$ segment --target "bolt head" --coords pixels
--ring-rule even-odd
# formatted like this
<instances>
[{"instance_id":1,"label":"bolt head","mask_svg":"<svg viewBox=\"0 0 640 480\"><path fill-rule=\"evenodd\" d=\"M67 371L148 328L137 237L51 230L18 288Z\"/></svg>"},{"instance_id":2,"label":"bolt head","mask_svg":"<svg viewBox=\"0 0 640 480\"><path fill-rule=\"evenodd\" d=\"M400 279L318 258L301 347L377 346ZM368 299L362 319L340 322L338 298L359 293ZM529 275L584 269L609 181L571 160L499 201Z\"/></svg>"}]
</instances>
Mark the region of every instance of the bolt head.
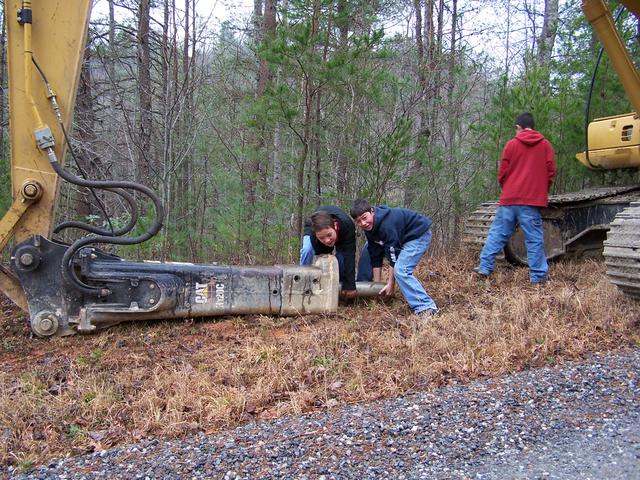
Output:
<instances>
[{"instance_id":1,"label":"bolt head","mask_svg":"<svg viewBox=\"0 0 640 480\"><path fill-rule=\"evenodd\" d=\"M47 318L43 318L40 322L40 328L45 331L49 331L52 327L53 326L53 322L51 318L49 317L45 317Z\"/></svg>"},{"instance_id":2,"label":"bolt head","mask_svg":"<svg viewBox=\"0 0 640 480\"><path fill-rule=\"evenodd\" d=\"M39 186L36 182L32 181L28 181L23 184L22 191L22 195L27 199L36 200L41 194L41 190Z\"/></svg>"},{"instance_id":3,"label":"bolt head","mask_svg":"<svg viewBox=\"0 0 640 480\"><path fill-rule=\"evenodd\" d=\"M33 254L29 253L24 253L20 255L19 260L21 264L22 265L26 267L33 265L34 259L34 258Z\"/></svg>"},{"instance_id":4,"label":"bolt head","mask_svg":"<svg viewBox=\"0 0 640 480\"><path fill-rule=\"evenodd\" d=\"M31 319L31 327L35 334L41 337L46 337L54 335L57 331L59 327L59 323L58 319L54 313L47 311L42 311L35 316L35 317Z\"/></svg>"}]
</instances>

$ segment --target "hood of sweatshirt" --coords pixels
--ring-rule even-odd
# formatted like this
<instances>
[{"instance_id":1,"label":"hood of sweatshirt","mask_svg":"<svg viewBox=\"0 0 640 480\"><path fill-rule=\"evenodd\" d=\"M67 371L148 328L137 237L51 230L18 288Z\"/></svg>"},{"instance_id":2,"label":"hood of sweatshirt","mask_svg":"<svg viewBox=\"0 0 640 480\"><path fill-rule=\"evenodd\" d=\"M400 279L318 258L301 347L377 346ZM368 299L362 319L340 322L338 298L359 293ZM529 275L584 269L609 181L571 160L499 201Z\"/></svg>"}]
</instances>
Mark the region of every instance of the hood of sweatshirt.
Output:
<instances>
[{"instance_id":1,"label":"hood of sweatshirt","mask_svg":"<svg viewBox=\"0 0 640 480\"><path fill-rule=\"evenodd\" d=\"M374 223L372 231L376 231L382 221L390 212L390 207L385 205L382 205L374 207L374 219L373 223Z\"/></svg>"},{"instance_id":2,"label":"hood of sweatshirt","mask_svg":"<svg viewBox=\"0 0 640 480\"><path fill-rule=\"evenodd\" d=\"M537 131L532 129L525 129L516 135L516 139L522 143L529 146L535 145L544 139L543 135Z\"/></svg>"}]
</instances>

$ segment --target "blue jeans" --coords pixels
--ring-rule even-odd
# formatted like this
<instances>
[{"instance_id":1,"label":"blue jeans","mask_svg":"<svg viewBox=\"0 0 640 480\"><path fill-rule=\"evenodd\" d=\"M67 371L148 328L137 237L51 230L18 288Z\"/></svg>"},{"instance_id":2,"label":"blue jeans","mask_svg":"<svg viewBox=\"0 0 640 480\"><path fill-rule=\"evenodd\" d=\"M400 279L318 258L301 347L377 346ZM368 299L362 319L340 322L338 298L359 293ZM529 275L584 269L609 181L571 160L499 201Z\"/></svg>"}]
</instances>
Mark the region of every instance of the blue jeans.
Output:
<instances>
[{"instance_id":1,"label":"blue jeans","mask_svg":"<svg viewBox=\"0 0 640 480\"><path fill-rule=\"evenodd\" d=\"M368 250L368 242L365 243L362 249L360 257L358 261L356 280L358 282L371 282L373 279L373 273L370 256Z\"/></svg>"},{"instance_id":2,"label":"blue jeans","mask_svg":"<svg viewBox=\"0 0 640 480\"><path fill-rule=\"evenodd\" d=\"M300 250L300 260L299 265L308 265L312 264L315 253L311 240L311 237L308 235L303 235L303 241L302 246Z\"/></svg>"},{"instance_id":3,"label":"blue jeans","mask_svg":"<svg viewBox=\"0 0 640 480\"><path fill-rule=\"evenodd\" d=\"M403 245L394 267L394 276L400 290L413 313L419 313L426 310L431 309L437 310L437 306L431 297L427 293L422 285L413 274L415 268L422 257L428 249L431 242L432 236L431 229L426 234L417 239L408 242Z\"/></svg>"},{"instance_id":4,"label":"blue jeans","mask_svg":"<svg viewBox=\"0 0 640 480\"><path fill-rule=\"evenodd\" d=\"M520 205L499 206L480 256L480 264L478 268L479 273L486 275L491 274L494 268L495 257L506 245L514 232L517 221L524 234L527 253L527 260L530 270L530 282L537 283L545 281L548 273L548 265L544 250L544 239L540 207Z\"/></svg>"}]
</instances>

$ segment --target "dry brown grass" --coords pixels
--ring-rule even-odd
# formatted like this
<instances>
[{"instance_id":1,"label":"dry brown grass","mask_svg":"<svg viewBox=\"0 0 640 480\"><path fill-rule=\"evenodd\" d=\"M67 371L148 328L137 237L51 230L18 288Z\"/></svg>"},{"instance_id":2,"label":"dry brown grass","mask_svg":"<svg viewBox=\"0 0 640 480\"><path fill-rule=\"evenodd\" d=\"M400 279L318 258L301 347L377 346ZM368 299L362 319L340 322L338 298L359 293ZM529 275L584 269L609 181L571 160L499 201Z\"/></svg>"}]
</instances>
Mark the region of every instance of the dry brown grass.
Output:
<instances>
[{"instance_id":1,"label":"dry brown grass","mask_svg":"<svg viewBox=\"0 0 640 480\"><path fill-rule=\"evenodd\" d=\"M441 314L427 326L412 325L407 305L399 297L391 302L363 301L340 309L338 317L271 318L263 317L228 318L222 321L180 321L122 325L97 335L46 340L30 338L25 320L3 304L4 318L0 323L4 333L0 350L0 457L3 462L27 466L55 457L106 448L148 436L175 437L198 431L213 432L256 418L267 418L394 396L419 389L428 389L450 382L503 374L533 366L554 363L588 353L640 344L639 305L622 297L606 280L603 264L595 261L552 265L552 281L541 287L529 286L527 269L501 266L489 280L478 279L471 271L476 259L462 253L446 258L431 258L418 269L418 275L441 307Z\"/></svg>"}]
</instances>

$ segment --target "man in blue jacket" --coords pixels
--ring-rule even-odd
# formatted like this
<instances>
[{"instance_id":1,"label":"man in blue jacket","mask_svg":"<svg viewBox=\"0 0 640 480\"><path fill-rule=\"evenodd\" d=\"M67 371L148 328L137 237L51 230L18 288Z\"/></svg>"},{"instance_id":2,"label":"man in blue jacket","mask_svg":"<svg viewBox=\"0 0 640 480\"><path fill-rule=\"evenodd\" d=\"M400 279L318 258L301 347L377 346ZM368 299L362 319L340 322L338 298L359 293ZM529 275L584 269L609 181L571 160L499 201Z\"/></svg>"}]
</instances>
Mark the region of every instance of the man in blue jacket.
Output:
<instances>
[{"instance_id":1,"label":"man in blue jacket","mask_svg":"<svg viewBox=\"0 0 640 480\"><path fill-rule=\"evenodd\" d=\"M392 270L386 285L379 294L383 296L393 295L396 282L413 313L422 317L434 316L438 311L436 304L413 274L415 268L431 243L432 234L430 228L432 223L430 219L414 211L403 208L391 208L385 205L372 207L367 200L359 199L353 202L350 213L357 226L363 230L367 239L367 246L373 269L373 281L380 281L383 258L386 256Z\"/></svg>"}]
</instances>

